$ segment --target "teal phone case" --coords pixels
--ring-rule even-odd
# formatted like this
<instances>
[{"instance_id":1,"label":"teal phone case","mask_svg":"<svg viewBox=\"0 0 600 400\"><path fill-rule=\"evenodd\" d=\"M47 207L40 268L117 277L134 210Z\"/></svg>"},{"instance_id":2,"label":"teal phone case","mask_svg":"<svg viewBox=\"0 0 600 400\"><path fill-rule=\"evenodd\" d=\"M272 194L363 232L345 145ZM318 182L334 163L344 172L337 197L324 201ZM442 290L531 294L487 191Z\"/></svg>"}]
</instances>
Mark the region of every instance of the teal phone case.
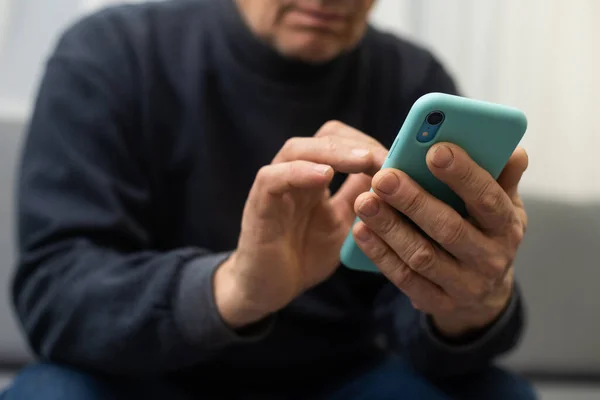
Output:
<instances>
[{"instance_id":1,"label":"teal phone case","mask_svg":"<svg viewBox=\"0 0 600 400\"><path fill-rule=\"evenodd\" d=\"M428 192L451 206L464 216L467 215L464 203L449 187L437 179L429 170L426 163L426 154L431 146L439 142L448 142L456 144L465 150L475 162L497 179L522 138L527 128L527 119L522 111L511 107L462 97L438 93L429 93L418 99L412 107L388 154L387 158L382 168L395 168L405 172ZM356 244L350 231L341 249L340 255L342 264L351 269L372 272L379 272L377 268ZM445 117L431 141L424 143L417 139L428 115L436 111L442 112Z\"/></svg>"}]
</instances>

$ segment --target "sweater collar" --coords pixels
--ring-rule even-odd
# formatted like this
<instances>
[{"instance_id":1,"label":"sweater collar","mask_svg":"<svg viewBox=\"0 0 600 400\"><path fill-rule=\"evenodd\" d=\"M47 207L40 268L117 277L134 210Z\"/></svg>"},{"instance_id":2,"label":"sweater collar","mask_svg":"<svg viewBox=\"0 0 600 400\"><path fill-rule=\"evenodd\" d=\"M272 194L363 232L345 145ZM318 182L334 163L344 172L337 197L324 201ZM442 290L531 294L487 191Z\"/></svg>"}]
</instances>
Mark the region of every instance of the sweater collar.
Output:
<instances>
[{"instance_id":1,"label":"sweater collar","mask_svg":"<svg viewBox=\"0 0 600 400\"><path fill-rule=\"evenodd\" d=\"M280 54L268 44L256 36L250 29L243 18L234 0L216 0L220 6L220 16L227 43L234 55L246 68L268 80L284 85L321 86L326 82L331 83L343 78L349 68L358 63L364 47L364 39L350 51L344 53L330 61L318 64L312 64L288 58Z\"/></svg>"}]
</instances>

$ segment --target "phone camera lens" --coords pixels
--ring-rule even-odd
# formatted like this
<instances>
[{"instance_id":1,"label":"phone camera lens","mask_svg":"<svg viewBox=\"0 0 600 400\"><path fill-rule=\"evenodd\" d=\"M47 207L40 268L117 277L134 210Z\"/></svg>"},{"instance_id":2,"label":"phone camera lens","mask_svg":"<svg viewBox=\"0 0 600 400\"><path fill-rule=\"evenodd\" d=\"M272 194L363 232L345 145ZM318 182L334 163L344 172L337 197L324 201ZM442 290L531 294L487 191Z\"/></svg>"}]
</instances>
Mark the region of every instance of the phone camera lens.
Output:
<instances>
[{"instance_id":1,"label":"phone camera lens","mask_svg":"<svg viewBox=\"0 0 600 400\"><path fill-rule=\"evenodd\" d=\"M438 111L435 111L430 113L427 117L427 123L431 125L439 125L444 119L444 114Z\"/></svg>"}]
</instances>

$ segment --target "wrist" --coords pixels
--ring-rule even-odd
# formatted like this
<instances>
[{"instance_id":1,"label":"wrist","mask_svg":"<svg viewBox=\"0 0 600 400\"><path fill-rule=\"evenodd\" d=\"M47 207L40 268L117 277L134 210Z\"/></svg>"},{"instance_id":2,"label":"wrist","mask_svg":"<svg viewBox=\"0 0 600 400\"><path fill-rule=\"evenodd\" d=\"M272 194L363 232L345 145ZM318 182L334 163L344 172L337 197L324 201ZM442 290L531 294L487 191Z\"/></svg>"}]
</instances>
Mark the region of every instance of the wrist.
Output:
<instances>
[{"instance_id":1,"label":"wrist","mask_svg":"<svg viewBox=\"0 0 600 400\"><path fill-rule=\"evenodd\" d=\"M252 306L253 303L245 296L245 291L236 271L237 254L234 251L229 258L222 263L216 271L214 277L214 293L216 306L224 322L232 329L239 329L256 322L266 317L270 313L259 310Z\"/></svg>"},{"instance_id":2,"label":"wrist","mask_svg":"<svg viewBox=\"0 0 600 400\"><path fill-rule=\"evenodd\" d=\"M443 337L450 339L458 339L486 329L497 321L504 312L510 303L512 295L512 290L507 291L499 294L490 299L478 309L470 309L460 310L454 313L450 313L437 315L431 315L431 320L434 327Z\"/></svg>"}]
</instances>

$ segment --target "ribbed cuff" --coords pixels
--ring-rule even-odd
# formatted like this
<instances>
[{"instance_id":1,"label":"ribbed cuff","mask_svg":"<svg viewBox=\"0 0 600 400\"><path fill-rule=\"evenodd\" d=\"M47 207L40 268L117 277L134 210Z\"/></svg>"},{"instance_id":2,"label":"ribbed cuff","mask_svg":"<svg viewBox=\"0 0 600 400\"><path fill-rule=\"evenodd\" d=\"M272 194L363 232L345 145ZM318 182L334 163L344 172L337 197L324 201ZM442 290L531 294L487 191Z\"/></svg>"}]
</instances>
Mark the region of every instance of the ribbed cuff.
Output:
<instances>
[{"instance_id":1,"label":"ribbed cuff","mask_svg":"<svg viewBox=\"0 0 600 400\"><path fill-rule=\"evenodd\" d=\"M223 320L216 305L214 291L214 275L219 266L232 254L228 252L200 256L191 260L183 267L174 305L174 314L176 323L186 340L192 345L211 349L223 347L233 343L250 342L260 340L269 334L272 329L274 318L269 318L237 331L230 328Z\"/></svg>"},{"instance_id":2,"label":"ribbed cuff","mask_svg":"<svg viewBox=\"0 0 600 400\"><path fill-rule=\"evenodd\" d=\"M470 353L484 347L499 337L502 336L506 328L509 327L511 321L517 311L519 300L519 294L517 290L513 290L509 303L503 312L492 325L488 327L482 332L466 341L459 344L444 340L436 331L431 317L423 313L420 315L420 325L426 336L432 343L439 350L451 353Z\"/></svg>"}]
</instances>

